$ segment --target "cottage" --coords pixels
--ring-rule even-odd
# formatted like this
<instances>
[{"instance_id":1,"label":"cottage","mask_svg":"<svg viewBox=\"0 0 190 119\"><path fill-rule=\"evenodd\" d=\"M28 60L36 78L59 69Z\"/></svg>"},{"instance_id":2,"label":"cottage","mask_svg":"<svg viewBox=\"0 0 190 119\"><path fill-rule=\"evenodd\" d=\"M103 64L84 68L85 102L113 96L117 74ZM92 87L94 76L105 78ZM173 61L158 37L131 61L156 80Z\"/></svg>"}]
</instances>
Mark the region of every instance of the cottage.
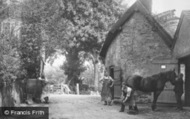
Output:
<instances>
[{"instance_id":1,"label":"cottage","mask_svg":"<svg viewBox=\"0 0 190 119\"><path fill-rule=\"evenodd\" d=\"M184 97L185 105L190 106L190 11L183 11L181 15L179 23L177 29L174 39L175 40L175 44L173 50L174 55L178 61L179 72L184 74Z\"/></svg>"},{"instance_id":2,"label":"cottage","mask_svg":"<svg viewBox=\"0 0 190 119\"><path fill-rule=\"evenodd\" d=\"M172 54L173 39L159 23L155 19L151 14L152 4L152 0L137 0L112 27L107 36L104 44L101 50L100 55L103 59L105 65L111 76L116 80L116 84L114 87L114 97L119 98L121 94L121 83L122 79L121 76L125 78L130 75L135 74L139 74L143 76L148 76L175 68L177 68L177 59L176 61ZM165 89L159 97L158 102L176 103L175 98L173 90L173 86L168 82Z\"/></svg>"}]
</instances>

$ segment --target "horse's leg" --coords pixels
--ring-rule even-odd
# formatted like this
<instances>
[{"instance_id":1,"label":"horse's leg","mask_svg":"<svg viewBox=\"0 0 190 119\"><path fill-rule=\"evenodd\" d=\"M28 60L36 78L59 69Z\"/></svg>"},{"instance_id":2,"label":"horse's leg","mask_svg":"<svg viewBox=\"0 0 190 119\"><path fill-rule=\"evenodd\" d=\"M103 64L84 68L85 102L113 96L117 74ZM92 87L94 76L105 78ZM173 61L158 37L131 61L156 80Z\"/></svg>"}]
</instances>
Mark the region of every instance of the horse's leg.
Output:
<instances>
[{"instance_id":1,"label":"horse's leg","mask_svg":"<svg viewBox=\"0 0 190 119\"><path fill-rule=\"evenodd\" d=\"M137 94L136 93L138 92L133 92L133 96L134 104L134 109L137 113L138 112L137 103L136 105Z\"/></svg>"},{"instance_id":2,"label":"horse's leg","mask_svg":"<svg viewBox=\"0 0 190 119\"><path fill-rule=\"evenodd\" d=\"M133 111L134 109L135 113L138 113L138 110L136 102L137 96L136 92L137 93L134 89L134 92L133 90L131 100Z\"/></svg>"},{"instance_id":3,"label":"horse's leg","mask_svg":"<svg viewBox=\"0 0 190 119\"><path fill-rule=\"evenodd\" d=\"M152 110L154 111L156 108L156 104L158 96L160 95L161 91L155 91L154 94L154 98L152 104Z\"/></svg>"}]
</instances>

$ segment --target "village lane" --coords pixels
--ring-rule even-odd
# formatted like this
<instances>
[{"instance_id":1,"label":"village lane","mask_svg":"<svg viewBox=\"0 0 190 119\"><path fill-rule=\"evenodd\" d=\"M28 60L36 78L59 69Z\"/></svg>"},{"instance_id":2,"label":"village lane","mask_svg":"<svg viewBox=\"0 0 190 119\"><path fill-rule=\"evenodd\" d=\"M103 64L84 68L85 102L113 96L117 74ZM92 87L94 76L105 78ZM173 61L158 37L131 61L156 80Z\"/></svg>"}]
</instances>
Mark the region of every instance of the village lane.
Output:
<instances>
[{"instance_id":1,"label":"village lane","mask_svg":"<svg viewBox=\"0 0 190 119\"><path fill-rule=\"evenodd\" d=\"M49 113L50 118L48 119L189 119L190 115L190 110L189 108L185 108L185 110L180 112L176 110L175 111L175 107L158 107L158 110L154 112L150 110L150 105L139 105L139 109L140 111L138 115L131 115L127 114L127 108L124 113L119 112L120 106L121 105L115 104L111 106L106 106L102 104L104 103L100 101L100 96L80 95L64 95L54 94L50 96Z\"/></svg>"}]
</instances>

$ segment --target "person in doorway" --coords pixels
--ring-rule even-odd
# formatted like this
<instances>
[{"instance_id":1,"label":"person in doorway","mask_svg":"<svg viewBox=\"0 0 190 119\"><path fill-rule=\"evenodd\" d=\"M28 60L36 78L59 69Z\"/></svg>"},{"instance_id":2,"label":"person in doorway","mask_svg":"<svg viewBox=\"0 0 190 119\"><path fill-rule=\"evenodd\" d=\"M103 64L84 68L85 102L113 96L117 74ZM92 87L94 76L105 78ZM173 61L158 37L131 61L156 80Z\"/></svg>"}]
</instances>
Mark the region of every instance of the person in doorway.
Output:
<instances>
[{"instance_id":1,"label":"person in doorway","mask_svg":"<svg viewBox=\"0 0 190 119\"><path fill-rule=\"evenodd\" d=\"M101 80L100 78L100 82L103 82L101 93L101 101L104 101L104 105L111 105L113 98L112 99L111 89L113 86L113 82L114 80L110 77L112 76L109 76L107 71L104 72L104 76Z\"/></svg>"},{"instance_id":2,"label":"person in doorway","mask_svg":"<svg viewBox=\"0 0 190 119\"><path fill-rule=\"evenodd\" d=\"M177 103L177 110L182 110L183 109L181 97L183 93L183 75L181 72L178 77L174 83L175 86L174 89L175 94Z\"/></svg>"}]
</instances>

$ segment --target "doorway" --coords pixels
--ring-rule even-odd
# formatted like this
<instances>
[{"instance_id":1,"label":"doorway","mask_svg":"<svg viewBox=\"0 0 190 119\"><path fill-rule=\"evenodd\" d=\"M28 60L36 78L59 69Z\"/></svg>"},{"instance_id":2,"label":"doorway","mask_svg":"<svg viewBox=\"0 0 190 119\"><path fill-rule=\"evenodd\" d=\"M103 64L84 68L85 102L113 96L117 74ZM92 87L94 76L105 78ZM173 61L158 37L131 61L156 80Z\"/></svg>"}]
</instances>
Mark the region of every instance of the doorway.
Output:
<instances>
[{"instance_id":1,"label":"doorway","mask_svg":"<svg viewBox=\"0 0 190 119\"><path fill-rule=\"evenodd\" d=\"M114 78L114 66L110 66L109 71L109 73L113 80ZM112 101L114 98L114 85L111 89Z\"/></svg>"},{"instance_id":2,"label":"doorway","mask_svg":"<svg viewBox=\"0 0 190 119\"><path fill-rule=\"evenodd\" d=\"M184 76L184 80L183 78L184 82L184 90L185 96L184 94L185 98L184 96L185 105L188 106L190 106L190 55L179 59L179 72L183 74Z\"/></svg>"}]
</instances>

